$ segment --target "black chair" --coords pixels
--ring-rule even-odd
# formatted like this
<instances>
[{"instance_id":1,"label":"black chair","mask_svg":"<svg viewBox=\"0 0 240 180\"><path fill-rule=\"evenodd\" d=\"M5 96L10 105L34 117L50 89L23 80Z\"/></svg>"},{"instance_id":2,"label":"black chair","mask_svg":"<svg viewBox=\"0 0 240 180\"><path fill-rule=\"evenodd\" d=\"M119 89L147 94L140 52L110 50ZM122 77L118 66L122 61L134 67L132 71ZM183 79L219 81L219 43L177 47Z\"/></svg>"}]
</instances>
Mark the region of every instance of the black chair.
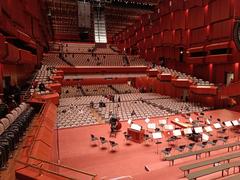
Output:
<instances>
[{"instance_id":1,"label":"black chair","mask_svg":"<svg viewBox=\"0 0 240 180\"><path fill-rule=\"evenodd\" d=\"M129 144L129 140L133 139L131 138L133 137L126 132L125 132L123 133L125 138L126 144Z\"/></svg>"},{"instance_id":2,"label":"black chair","mask_svg":"<svg viewBox=\"0 0 240 180\"><path fill-rule=\"evenodd\" d=\"M191 144L187 145L187 147L190 151L194 148L195 144L196 143L189 143Z\"/></svg>"},{"instance_id":3,"label":"black chair","mask_svg":"<svg viewBox=\"0 0 240 180\"><path fill-rule=\"evenodd\" d=\"M94 143L99 142L98 139L99 141L98 137L94 136L96 135L91 134L90 137L91 135L91 142Z\"/></svg>"},{"instance_id":4,"label":"black chair","mask_svg":"<svg viewBox=\"0 0 240 180\"><path fill-rule=\"evenodd\" d=\"M218 140L214 139L216 140L209 141L208 144L212 144L210 145L215 146L216 145Z\"/></svg>"},{"instance_id":5,"label":"black chair","mask_svg":"<svg viewBox=\"0 0 240 180\"><path fill-rule=\"evenodd\" d=\"M172 148L170 147L165 148L163 151L162 149L162 153L166 156L165 157L170 155Z\"/></svg>"},{"instance_id":6,"label":"black chair","mask_svg":"<svg viewBox=\"0 0 240 180\"><path fill-rule=\"evenodd\" d=\"M151 138L148 134L144 134L144 141L145 143L149 141Z\"/></svg>"},{"instance_id":7,"label":"black chair","mask_svg":"<svg viewBox=\"0 0 240 180\"><path fill-rule=\"evenodd\" d=\"M106 144L107 144L108 141L104 138L106 137L100 137L101 146L103 149L103 145Z\"/></svg>"},{"instance_id":8,"label":"black chair","mask_svg":"<svg viewBox=\"0 0 240 180\"><path fill-rule=\"evenodd\" d=\"M114 148L118 146L118 145L119 144L114 141L109 141L109 143L111 146L110 152L111 151L115 151L115 149Z\"/></svg>"},{"instance_id":9,"label":"black chair","mask_svg":"<svg viewBox=\"0 0 240 180\"><path fill-rule=\"evenodd\" d=\"M186 146L187 145L181 145L176 148L179 152L183 152Z\"/></svg>"},{"instance_id":10,"label":"black chair","mask_svg":"<svg viewBox=\"0 0 240 180\"><path fill-rule=\"evenodd\" d=\"M230 136L226 136L218 139L221 141L223 141L223 143L226 143L228 141L229 137Z\"/></svg>"},{"instance_id":11,"label":"black chair","mask_svg":"<svg viewBox=\"0 0 240 180\"><path fill-rule=\"evenodd\" d=\"M203 142L197 145L201 147L201 148L205 148L205 146L209 143L207 142Z\"/></svg>"}]
</instances>

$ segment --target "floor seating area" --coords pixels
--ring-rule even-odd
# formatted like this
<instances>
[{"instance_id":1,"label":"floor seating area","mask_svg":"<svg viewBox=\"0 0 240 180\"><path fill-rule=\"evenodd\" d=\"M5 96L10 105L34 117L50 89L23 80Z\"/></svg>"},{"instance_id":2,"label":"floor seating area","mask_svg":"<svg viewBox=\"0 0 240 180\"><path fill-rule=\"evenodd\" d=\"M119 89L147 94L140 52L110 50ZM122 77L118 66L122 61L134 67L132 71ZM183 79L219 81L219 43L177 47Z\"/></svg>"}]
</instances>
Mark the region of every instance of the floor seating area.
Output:
<instances>
[{"instance_id":1,"label":"floor seating area","mask_svg":"<svg viewBox=\"0 0 240 180\"><path fill-rule=\"evenodd\" d=\"M63 52L66 53L87 53L91 52L94 47L94 44L80 43L64 43L63 46Z\"/></svg>"},{"instance_id":2,"label":"floor seating area","mask_svg":"<svg viewBox=\"0 0 240 180\"><path fill-rule=\"evenodd\" d=\"M117 92L117 93L121 94L126 93L138 93L139 91L139 90L127 84L113 84L112 86Z\"/></svg>"},{"instance_id":3,"label":"floor seating area","mask_svg":"<svg viewBox=\"0 0 240 180\"><path fill-rule=\"evenodd\" d=\"M39 69L35 79L35 81L39 82L43 82L44 84L51 83L52 83L52 80L50 80L50 77L53 73L53 69L55 69L51 67L46 65L42 65L40 69Z\"/></svg>"},{"instance_id":4,"label":"floor seating area","mask_svg":"<svg viewBox=\"0 0 240 180\"><path fill-rule=\"evenodd\" d=\"M127 57L129 61L130 66L137 66L141 65L146 66L146 61L144 59L137 55L128 55Z\"/></svg>"},{"instance_id":5,"label":"floor seating area","mask_svg":"<svg viewBox=\"0 0 240 180\"><path fill-rule=\"evenodd\" d=\"M81 87L83 88L82 89L85 95L89 96L90 94L90 96L97 95L104 95L115 94L116 92L111 88L107 85L85 85Z\"/></svg>"},{"instance_id":6,"label":"floor seating area","mask_svg":"<svg viewBox=\"0 0 240 180\"><path fill-rule=\"evenodd\" d=\"M28 127L35 114L34 108L30 106L30 105L23 102L19 106L14 109L2 119L0 119L0 168L6 168L7 164L9 158L11 158L14 151L18 146L19 141L20 142Z\"/></svg>"},{"instance_id":7,"label":"floor seating area","mask_svg":"<svg viewBox=\"0 0 240 180\"><path fill-rule=\"evenodd\" d=\"M81 88L79 88L76 86L65 86L61 88L61 98L77 97L82 96L83 96L83 94L81 90Z\"/></svg>"},{"instance_id":8,"label":"floor seating area","mask_svg":"<svg viewBox=\"0 0 240 180\"><path fill-rule=\"evenodd\" d=\"M144 119L154 117L165 117L181 113L181 109L184 113L201 112L208 109L207 107L202 107L191 103L181 102L178 100L170 98L170 97L152 93L138 93L116 94L114 96L114 102L106 95L115 93L112 89L105 85L101 85L97 86L96 85L92 86L82 86L84 93L88 96L71 97L67 97L65 92L64 98L60 99L60 105L58 111L58 120L60 128L96 124L98 123L98 118L102 122L108 122L113 113L118 116L121 121L126 121L130 119ZM81 92L75 87L67 87L69 96ZM183 107L188 107L188 110L183 111ZM104 103L104 106L100 106L100 102Z\"/></svg>"},{"instance_id":9,"label":"floor seating area","mask_svg":"<svg viewBox=\"0 0 240 180\"><path fill-rule=\"evenodd\" d=\"M66 54L64 55L66 60L72 64L76 66L123 66L123 57L122 55L112 54L98 54L94 55L89 53L85 54Z\"/></svg>"},{"instance_id":10,"label":"floor seating area","mask_svg":"<svg viewBox=\"0 0 240 180\"><path fill-rule=\"evenodd\" d=\"M58 109L57 122L57 126L60 128L76 127L80 126L97 124L97 121L88 105L76 105L78 106L63 107L59 107Z\"/></svg>"},{"instance_id":11,"label":"floor seating area","mask_svg":"<svg viewBox=\"0 0 240 180\"><path fill-rule=\"evenodd\" d=\"M48 54L44 54L42 64L45 65L56 67L57 66L68 66L68 64L59 58L59 53L46 53Z\"/></svg>"}]
</instances>

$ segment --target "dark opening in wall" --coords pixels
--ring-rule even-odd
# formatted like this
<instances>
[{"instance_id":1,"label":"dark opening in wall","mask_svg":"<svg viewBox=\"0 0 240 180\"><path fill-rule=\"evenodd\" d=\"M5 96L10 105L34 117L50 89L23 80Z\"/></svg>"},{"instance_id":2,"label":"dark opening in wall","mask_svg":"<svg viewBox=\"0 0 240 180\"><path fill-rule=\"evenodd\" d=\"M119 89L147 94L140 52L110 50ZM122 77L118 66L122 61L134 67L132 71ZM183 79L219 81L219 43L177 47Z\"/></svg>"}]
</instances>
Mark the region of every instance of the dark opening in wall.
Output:
<instances>
[{"instance_id":1,"label":"dark opening in wall","mask_svg":"<svg viewBox=\"0 0 240 180\"><path fill-rule=\"evenodd\" d=\"M222 49L218 49L210 50L210 55L214 55L223 54L230 54L231 53L231 49L229 48L220 48Z\"/></svg>"},{"instance_id":2,"label":"dark opening in wall","mask_svg":"<svg viewBox=\"0 0 240 180\"><path fill-rule=\"evenodd\" d=\"M208 55L206 54L208 53L204 51L200 51L198 52L194 52L190 53L190 56L193 57L200 57Z\"/></svg>"}]
</instances>

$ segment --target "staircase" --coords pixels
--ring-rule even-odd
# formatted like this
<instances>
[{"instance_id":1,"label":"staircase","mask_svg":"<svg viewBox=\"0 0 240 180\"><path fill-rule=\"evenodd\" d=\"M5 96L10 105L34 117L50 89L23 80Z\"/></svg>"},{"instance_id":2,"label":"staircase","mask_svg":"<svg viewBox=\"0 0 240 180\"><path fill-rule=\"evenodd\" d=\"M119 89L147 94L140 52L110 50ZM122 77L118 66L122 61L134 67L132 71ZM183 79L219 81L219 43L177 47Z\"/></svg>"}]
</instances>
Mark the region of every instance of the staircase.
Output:
<instances>
[{"instance_id":1,"label":"staircase","mask_svg":"<svg viewBox=\"0 0 240 180\"><path fill-rule=\"evenodd\" d=\"M100 43L98 44L106 44L107 42L106 26L105 19L105 14L103 9L99 6L98 6L94 8L94 28L95 42L96 44Z\"/></svg>"},{"instance_id":2,"label":"staircase","mask_svg":"<svg viewBox=\"0 0 240 180\"><path fill-rule=\"evenodd\" d=\"M111 85L108 85L108 87L112 89L114 91L116 92L114 93L120 94L120 92L115 88Z\"/></svg>"}]
</instances>

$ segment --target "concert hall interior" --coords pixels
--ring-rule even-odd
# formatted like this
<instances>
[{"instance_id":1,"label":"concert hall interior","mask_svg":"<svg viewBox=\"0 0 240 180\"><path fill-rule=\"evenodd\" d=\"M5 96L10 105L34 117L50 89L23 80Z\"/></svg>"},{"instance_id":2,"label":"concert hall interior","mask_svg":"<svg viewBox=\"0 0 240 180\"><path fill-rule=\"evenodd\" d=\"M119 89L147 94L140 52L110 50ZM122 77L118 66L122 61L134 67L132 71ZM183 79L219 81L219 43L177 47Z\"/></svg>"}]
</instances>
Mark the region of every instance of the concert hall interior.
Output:
<instances>
[{"instance_id":1,"label":"concert hall interior","mask_svg":"<svg viewBox=\"0 0 240 180\"><path fill-rule=\"evenodd\" d=\"M0 180L38 180L43 179L54 180L87 179L106 180L160 180L197 180L240 180L240 174L240 4L240 0L30 0L0 0Z\"/></svg>"}]
</instances>

